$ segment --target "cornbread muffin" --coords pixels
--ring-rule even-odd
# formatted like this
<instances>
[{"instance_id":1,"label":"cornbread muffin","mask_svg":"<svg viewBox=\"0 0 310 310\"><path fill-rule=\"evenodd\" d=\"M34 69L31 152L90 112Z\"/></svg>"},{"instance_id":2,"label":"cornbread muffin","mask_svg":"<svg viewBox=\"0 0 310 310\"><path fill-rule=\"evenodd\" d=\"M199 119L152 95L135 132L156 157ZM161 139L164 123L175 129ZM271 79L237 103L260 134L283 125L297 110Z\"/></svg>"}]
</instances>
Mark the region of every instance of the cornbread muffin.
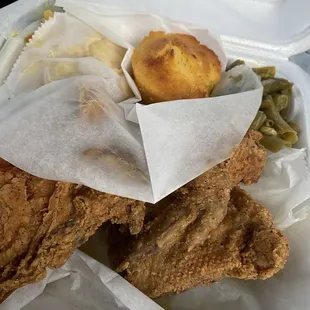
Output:
<instances>
[{"instance_id":1,"label":"cornbread muffin","mask_svg":"<svg viewBox=\"0 0 310 310\"><path fill-rule=\"evenodd\" d=\"M132 63L134 78L142 97L143 103L147 104L165 101L208 97L215 85L220 81L221 67L220 61L215 53L207 47L203 45L193 36L184 34L171 34L160 31L150 32L149 36L145 37L137 48L136 48L132 57Z\"/></svg>"}]
</instances>

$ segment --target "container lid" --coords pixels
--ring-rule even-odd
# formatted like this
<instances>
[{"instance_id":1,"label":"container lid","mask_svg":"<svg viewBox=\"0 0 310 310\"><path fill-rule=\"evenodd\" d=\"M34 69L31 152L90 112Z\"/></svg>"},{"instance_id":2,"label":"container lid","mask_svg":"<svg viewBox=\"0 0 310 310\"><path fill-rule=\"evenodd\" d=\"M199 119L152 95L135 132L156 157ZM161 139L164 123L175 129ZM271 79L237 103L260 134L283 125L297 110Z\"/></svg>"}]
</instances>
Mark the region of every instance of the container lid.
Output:
<instances>
[{"instance_id":1,"label":"container lid","mask_svg":"<svg viewBox=\"0 0 310 310\"><path fill-rule=\"evenodd\" d=\"M172 19L192 23L210 29L221 35L224 44L237 46L252 49L258 52L268 52L272 54L276 57L288 57L305 51L310 49L310 0L208 0L160 0L156 1L152 0L111 0L75 0L75 4L80 3L94 9L98 6L107 6L124 10L147 12L159 15L164 15ZM73 0L60 0L59 3L67 3Z\"/></svg>"},{"instance_id":2,"label":"container lid","mask_svg":"<svg viewBox=\"0 0 310 310\"><path fill-rule=\"evenodd\" d=\"M55 4L62 5L72 2L94 9L98 6L103 6L111 8L164 15L172 19L192 23L209 29L221 35L224 45L235 48L250 49L258 54L267 53L276 57L288 57L310 49L310 0L188 0L112 0L58 0ZM0 22L3 26L37 5L48 0L20 0L9 6L0 10Z\"/></svg>"}]
</instances>

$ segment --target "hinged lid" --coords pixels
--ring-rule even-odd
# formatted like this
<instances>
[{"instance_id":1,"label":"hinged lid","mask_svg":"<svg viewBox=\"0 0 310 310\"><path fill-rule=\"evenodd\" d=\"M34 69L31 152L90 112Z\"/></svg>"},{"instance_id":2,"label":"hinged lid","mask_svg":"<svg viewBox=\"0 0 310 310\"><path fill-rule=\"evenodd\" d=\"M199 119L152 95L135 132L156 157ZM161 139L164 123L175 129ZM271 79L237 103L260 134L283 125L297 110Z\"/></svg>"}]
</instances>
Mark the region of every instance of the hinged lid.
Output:
<instances>
[{"instance_id":1,"label":"hinged lid","mask_svg":"<svg viewBox=\"0 0 310 310\"><path fill-rule=\"evenodd\" d=\"M224 45L234 49L246 49L258 54L269 54L270 56L286 58L310 49L310 0L195 0L115 0L60 0L55 3L61 5L72 2L76 4L80 3L93 10L98 6L106 6L110 8L151 13L168 16L173 19L193 23L212 30L221 35ZM20 15L30 10L43 1L33 0L19 0L12 5L0 10L0 29L12 22Z\"/></svg>"},{"instance_id":2,"label":"hinged lid","mask_svg":"<svg viewBox=\"0 0 310 310\"><path fill-rule=\"evenodd\" d=\"M113 0L113 2L108 0L74 0L75 5L79 2L91 9L96 9L96 6L107 6L120 9L134 11L139 11L161 15L164 15L175 20L180 20L199 25L214 31L222 36L223 41L225 45L237 47L251 50L257 53L268 53L276 57L288 57L305 51L310 49L310 0L304 0L205 0L160 0L156 1L152 0ZM68 3L73 0L60 0L59 3Z\"/></svg>"}]
</instances>

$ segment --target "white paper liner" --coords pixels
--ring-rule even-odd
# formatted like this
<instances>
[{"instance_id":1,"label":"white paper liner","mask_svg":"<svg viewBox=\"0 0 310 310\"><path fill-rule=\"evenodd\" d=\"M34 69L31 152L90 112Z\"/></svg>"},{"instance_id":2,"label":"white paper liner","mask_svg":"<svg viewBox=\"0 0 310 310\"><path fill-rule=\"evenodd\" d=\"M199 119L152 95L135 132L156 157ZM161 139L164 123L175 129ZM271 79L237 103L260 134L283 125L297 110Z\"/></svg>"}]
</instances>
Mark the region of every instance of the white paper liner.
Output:
<instances>
[{"instance_id":1,"label":"white paper liner","mask_svg":"<svg viewBox=\"0 0 310 310\"><path fill-rule=\"evenodd\" d=\"M289 227L295 223L304 219L308 216L310 209L310 178L309 169L306 163L306 153L305 149L292 149L286 148L277 153L269 154L267 163L265 167L262 175L258 183L244 188L258 201L264 206L268 207L273 216L275 225L282 229Z\"/></svg>"},{"instance_id":2,"label":"white paper liner","mask_svg":"<svg viewBox=\"0 0 310 310\"><path fill-rule=\"evenodd\" d=\"M40 27L36 30L21 54L13 68L4 86L9 92L11 97L16 96L33 91L44 85L58 80L76 76L86 75L103 76L106 84L104 88L111 98L116 102L122 102L132 95L123 75L121 74L121 66L122 56L119 57L118 63L106 63L105 60L117 58L116 54L123 50L124 55L126 50L109 44L105 38L99 33L77 19L72 17L65 13L58 13L56 12L53 17L43 22ZM104 57L100 57L100 53L102 54L110 49L112 51ZM102 51L98 50L100 43L106 43L103 47Z\"/></svg>"},{"instance_id":3,"label":"white paper liner","mask_svg":"<svg viewBox=\"0 0 310 310\"><path fill-rule=\"evenodd\" d=\"M0 102L0 138L3 144L0 150L0 156L22 169L41 177L84 184L98 190L150 202L156 202L176 189L228 157L233 149L242 139L257 112L262 97L262 87L255 74L245 66L240 70L253 82L254 90L243 93L213 98L174 101L146 106L135 104L140 99L140 95L131 77L131 57L133 49L150 30L161 30L191 34L218 54L224 69L226 65L226 60L220 41L206 30L147 14L96 14L72 5L66 14L57 13L40 27L22 54L5 85L0 90L0 94L11 98ZM124 84L117 83L118 73L87 54L88 43L103 37L128 48L121 66L134 97L125 100ZM63 73L62 80L53 81L60 64ZM85 104L90 95L91 104Z\"/></svg>"},{"instance_id":4,"label":"white paper liner","mask_svg":"<svg viewBox=\"0 0 310 310\"><path fill-rule=\"evenodd\" d=\"M50 270L46 278L38 284L29 285L24 288L18 290L0 305L1 310L19 310L23 306L23 310L38 309L52 310L56 309L61 310L66 310L70 309L78 310L82 309L99 310L99 309L120 310L138 309L159 310L162 308L144 295L113 271L97 262L90 257L79 251L78 250L62 268L54 271Z\"/></svg>"}]
</instances>

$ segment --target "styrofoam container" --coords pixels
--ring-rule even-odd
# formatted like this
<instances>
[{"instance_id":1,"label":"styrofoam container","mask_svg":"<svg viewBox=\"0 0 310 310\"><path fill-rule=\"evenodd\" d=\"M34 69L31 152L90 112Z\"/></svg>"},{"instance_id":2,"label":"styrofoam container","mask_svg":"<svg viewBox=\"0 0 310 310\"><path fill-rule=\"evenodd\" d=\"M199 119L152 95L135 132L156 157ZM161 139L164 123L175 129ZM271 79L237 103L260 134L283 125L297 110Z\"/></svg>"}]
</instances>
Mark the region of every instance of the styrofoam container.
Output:
<instances>
[{"instance_id":1,"label":"styrofoam container","mask_svg":"<svg viewBox=\"0 0 310 310\"><path fill-rule=\"evenodd\" d=\"M189 0L75 0L60 0L57 5L66 5L72 1L76 4L80 3L92 11L101 7L114 8L131 11L138 11L167 16L172 19L192 23L209 29L220 34L228 57L232 59L239 58L243 59L253 66L276 65L278 76L286 78L294 83L294 99L291 117L301 125L301 131L296 148L310 148L310 76L294 63L290 62L289 57L310 49L310 0ZM309 260L307 256L309 249L302 255L302 242L309 242L307 237L299 237L310 231L309 220L303 221L300 226L293 225L287 232L291 243L292 251L304 259L295 262L293 257L288 263L290 267L288 274L282 277L287 281L296 274L300 281L295 291L293 282L288 284L292 289L292 294L303 296L298 303L291 303L288 295L285 299L280 293L282 300L258 289L258 295L261 299L260 303L256 305L255 309L264 309L305 310L309 308L310 302L307 292L310 286L309 271ZM38 0L21 0L16 3L0 11L0 29L2 36L6 36L6 27L13 20L36 4ZM238 296L234 304L222 304L223 308L238 309L245 309L243 303L238 301ZM281 273L277 280L273 280L274 285L279 285L279 293L281 289ZM218 293L218 299L221 299L221 286L215 287L214 292ZM273 306L266 305L266 300L275 297ZM242 282L244 290L250 289L246 283ZM185 301L183 309L190 309ZM230 280L222 284L228 286ZM236 292L231 293L238 295L237 285ZM310 155L307 151L308 157L310 163Z\"/></svg>"}]
</instances>

